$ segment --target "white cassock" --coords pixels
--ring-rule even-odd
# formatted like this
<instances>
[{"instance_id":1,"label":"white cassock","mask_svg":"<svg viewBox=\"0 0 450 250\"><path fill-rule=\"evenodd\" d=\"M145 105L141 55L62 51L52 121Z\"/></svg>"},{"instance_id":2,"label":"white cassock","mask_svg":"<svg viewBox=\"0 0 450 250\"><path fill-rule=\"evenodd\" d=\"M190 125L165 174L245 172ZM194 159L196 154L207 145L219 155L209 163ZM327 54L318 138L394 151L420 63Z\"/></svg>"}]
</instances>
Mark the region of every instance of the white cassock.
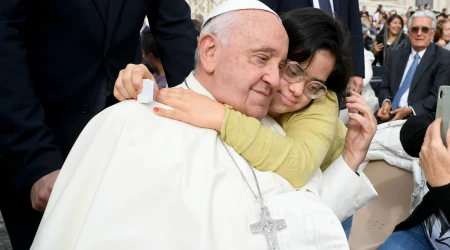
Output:
<instances>
[{"instance_id":1,"label":"white cassock","mask_svg":"<svg viewBox=\"0 0 450 250\"><path fill-rule=\"evenodd\" d=\"M163 105L156 103L145 105L132 101L126 101L109 108L98 115L86 126L73 147L57 179L46 210L31 249L40 250L64 250L68 249L87 250L159 249L164 250L190 249L195 250L258 250L269 249L264 235L253 235L250 231L250 225L261 220L261 211L258 203L214 130L202 129L177 121L156 116L153 112L153 107ZM273 219L285 219L288 227L277 235L280 250L317 249L348 249L348 244L340 222L376 196L376 192L362 172L359 178L340 158L323 174L319 171L305 187L297 190L276 173L255 171L264 200L269 209ZM253 189L257 193L252 172L245 160L232 149L228 147L234 159ZM187 79L189 87L199 93L212 97L191 74ZM264 123L281 132L281 128L272 119L266 118Z\"/></svg>"}]
</instances>

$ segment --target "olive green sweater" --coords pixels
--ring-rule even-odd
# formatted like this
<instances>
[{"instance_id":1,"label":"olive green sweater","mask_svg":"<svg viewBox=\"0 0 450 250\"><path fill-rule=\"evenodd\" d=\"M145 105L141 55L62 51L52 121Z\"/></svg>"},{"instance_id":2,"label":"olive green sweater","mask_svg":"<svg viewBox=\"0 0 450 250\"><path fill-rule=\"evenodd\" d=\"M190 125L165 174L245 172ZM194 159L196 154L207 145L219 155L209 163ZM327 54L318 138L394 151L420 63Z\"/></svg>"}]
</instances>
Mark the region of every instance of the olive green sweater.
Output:
<instances>
[{"instance_id":1,"label":"olive green sweater","mask_svg":"<svg viewBox=\"0 0 450 250\"><path fill-rule=\"evenodd\" d=\"M285 137L262 125L257 119L246 116L228 106L221 130L221 138L246 159L254 167L262 171L273 171L287 180L296 188L302 187L311 177L316 169L320 167L323 172L342 152L347 129L338 117L338 101L335 93L330 91L326 96L315 100L306 108L298 112L284 114L276 119L286 133Z\"/></svg>"}]
</instances>

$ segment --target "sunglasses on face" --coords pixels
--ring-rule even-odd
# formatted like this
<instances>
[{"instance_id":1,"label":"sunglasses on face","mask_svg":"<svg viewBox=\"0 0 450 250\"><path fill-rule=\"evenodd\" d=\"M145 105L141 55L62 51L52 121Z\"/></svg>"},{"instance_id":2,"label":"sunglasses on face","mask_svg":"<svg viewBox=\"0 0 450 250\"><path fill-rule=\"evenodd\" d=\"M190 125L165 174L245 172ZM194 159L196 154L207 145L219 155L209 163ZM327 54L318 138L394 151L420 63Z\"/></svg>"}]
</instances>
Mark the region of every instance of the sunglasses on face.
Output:
<instances>
[{"instance_id":1,"label":"sunglasses on face","mask_svg":"<svg viewBox=\"0 0 450 250\"><path fill-rule=\"evenodd\" d=\"M281 74L284 79L290 83L295 83L303 81L307 82L303 92L305 95L311 99L315 99L319 98L323 96L327 93L327 87L321 83L317 81L312 81L307 78L306 70L303 69L298 62L292 61L287 61L282 68Z\"/></svg>"},{"instance_id":2,"label":"sunglasses on face","mask_svg":"<svg viewBox=\"0 0 450 250\"><path fill-rule=\"evenodd\" d=\"M434 30L430 27L422 26L423 27L413 26L415 27L411 27L410 30L412 33L417 34L420 29L423 34L427 34L431 31L429 30Z\"/></svg>"}]
</instances>

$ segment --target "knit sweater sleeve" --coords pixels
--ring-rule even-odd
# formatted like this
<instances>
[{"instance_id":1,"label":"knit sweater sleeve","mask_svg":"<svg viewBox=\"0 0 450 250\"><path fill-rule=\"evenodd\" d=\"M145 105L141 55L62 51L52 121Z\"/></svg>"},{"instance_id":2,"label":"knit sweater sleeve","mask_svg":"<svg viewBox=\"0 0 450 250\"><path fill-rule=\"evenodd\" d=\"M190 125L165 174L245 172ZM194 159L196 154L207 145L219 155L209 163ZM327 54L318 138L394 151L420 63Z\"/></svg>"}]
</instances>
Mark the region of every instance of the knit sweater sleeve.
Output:
<instances>
[{"instance_id":1,"label":"knit sweater sleeve","mask_svg":"<svg viewBox=\"0 0 450 250\"><path fill-rule=\"evenodd\" d=\"M313 104L301 111L282 115L278 121L286 132L286 136L281 135L264 126L256 119L246 116L230 107L226 107L226 114L222 126L221 133L221 137L225 142L231 146L248 161L253 166L259 170L264 171L272 171L278 174L287 180L296 188L302 187L308 181L315 171L321 164L330 148L334 136L337 119L338 105L336 94L332 92L325 97L315 100Z\"/></svg>"}]
</instances>

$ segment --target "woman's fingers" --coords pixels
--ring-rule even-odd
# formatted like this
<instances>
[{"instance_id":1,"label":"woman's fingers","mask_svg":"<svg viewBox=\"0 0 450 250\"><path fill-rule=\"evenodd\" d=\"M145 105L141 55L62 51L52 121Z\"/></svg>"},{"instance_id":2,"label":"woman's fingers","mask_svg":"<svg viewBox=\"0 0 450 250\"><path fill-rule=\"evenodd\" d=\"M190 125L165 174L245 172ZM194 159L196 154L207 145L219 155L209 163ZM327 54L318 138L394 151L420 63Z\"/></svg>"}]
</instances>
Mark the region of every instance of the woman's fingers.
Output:
<instances>
[{"instance_id":1,"label":"woman's fingers","mask_svg":"<svg viewBox=\"0 0 450 250\"><path fill-rule=\"evenodd\" d=\"M153 110L155 114L156 114L159 116L168 118L178 120L180 120L181 113L176 110L165 109L160 107L155 107Z\"/></svg>"}]
</instances>

